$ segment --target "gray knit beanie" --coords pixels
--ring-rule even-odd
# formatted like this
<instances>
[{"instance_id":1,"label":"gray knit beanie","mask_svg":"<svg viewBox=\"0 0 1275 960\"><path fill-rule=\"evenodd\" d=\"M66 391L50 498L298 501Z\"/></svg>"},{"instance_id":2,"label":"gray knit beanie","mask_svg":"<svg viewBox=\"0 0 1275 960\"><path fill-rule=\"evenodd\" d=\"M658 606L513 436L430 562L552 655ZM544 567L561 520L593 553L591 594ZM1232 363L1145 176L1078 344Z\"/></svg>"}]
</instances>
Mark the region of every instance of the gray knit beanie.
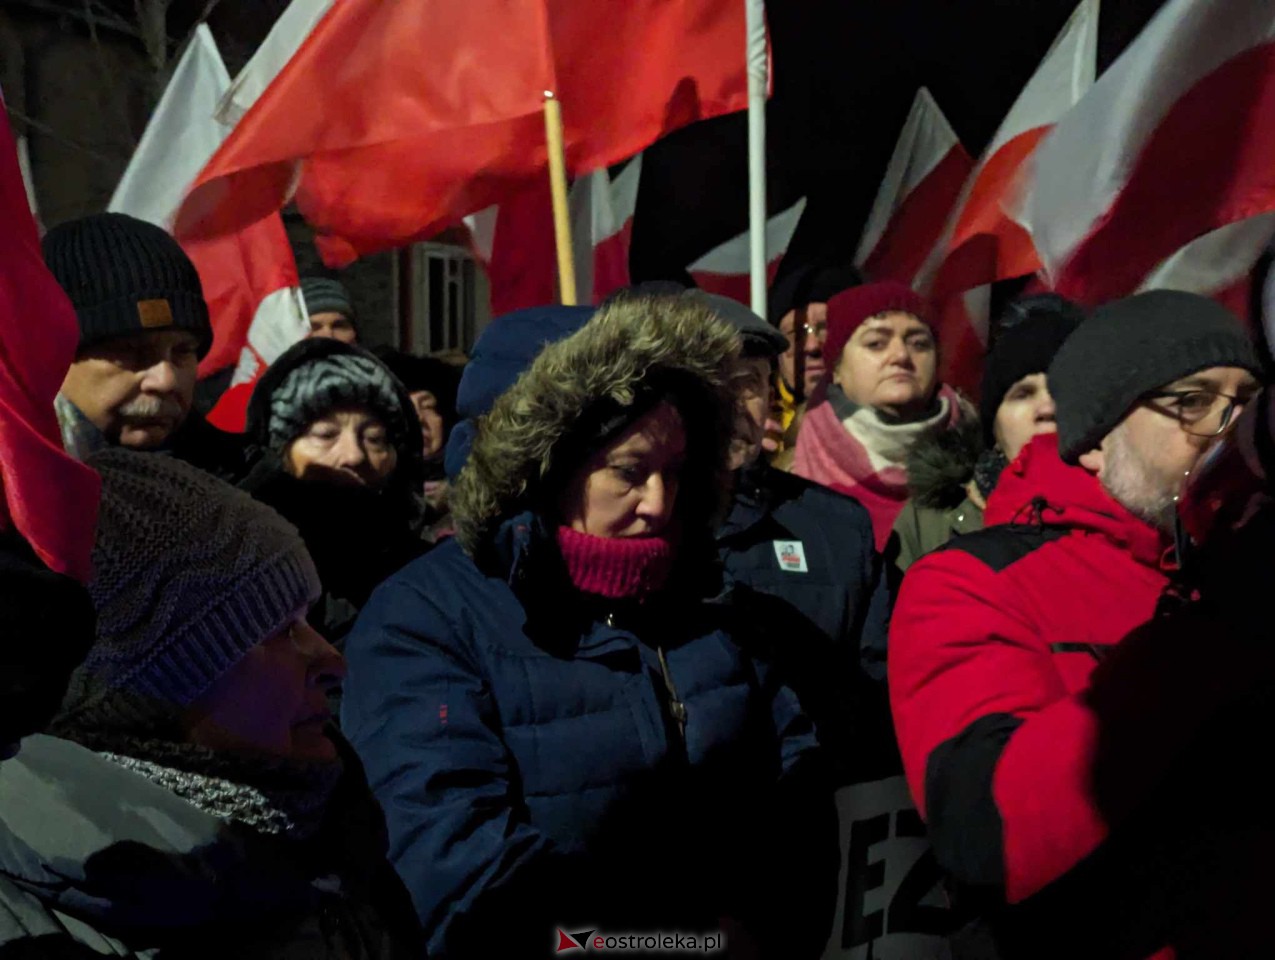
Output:
<instances>
[{"instance_id":1,"label":"gray knit beanie","mask_svg":"<svg viewBox=\"0 0 1275 960\"><path fill-rule=\"evenodd\" d=\"M311 423L340 405L362 405L375 412L382 421L396 447L404 440L406 421L398 386L388 367L369 354L351 352L331 354L303 364L291 371L271 396L268 432L270 448L278 450L303 433Z\"/></svg>"},{"instance_id":2,"label":"gray knit beanie","mask_svg":"<svg viewBox=\"0 0 1275 960\"><path fill-rule=\"evenodd\" d=\"M307 313L311 315L319 313L332 312L340 314L353 322L356 318L349 292L343 284L333 278L323 277L306 277L301 280L301 290Z\"/></svg>"},{"instance_id":3,"label":"gray knit beanie","mask_svg":"<svg viewBox=\"0 0 1275 960\"><path fill-rule=\"evenodd\" d=\"M94 455L88 462L103 478L102 498L93 561L95 572L89 589L98 617L96 640L72 682L64 708L83 707L119 694L178 707L187 706L255 646L277 633L320 595L317 571L296 529L271 509L231 486L170 456L112 448Z\"/></svg>"},{"instance_id":4,"label":"gray knit beanie","mask_svg":"<svg viewBox=\"0 0 1275 960\"><path fill-rule=\"evenodd\" d=\"M1210 367L1239 367L1261 377L1261 365L1251 341L1238 318L1215 301L1197 294L1168 290L1152 290L1105 304L1071 334L1055 355L1047 373L1050 392L1055 402L1060 457L1074 466L1084 453L1095 448L1145 394Z\"/></svg>"}]
</instances>

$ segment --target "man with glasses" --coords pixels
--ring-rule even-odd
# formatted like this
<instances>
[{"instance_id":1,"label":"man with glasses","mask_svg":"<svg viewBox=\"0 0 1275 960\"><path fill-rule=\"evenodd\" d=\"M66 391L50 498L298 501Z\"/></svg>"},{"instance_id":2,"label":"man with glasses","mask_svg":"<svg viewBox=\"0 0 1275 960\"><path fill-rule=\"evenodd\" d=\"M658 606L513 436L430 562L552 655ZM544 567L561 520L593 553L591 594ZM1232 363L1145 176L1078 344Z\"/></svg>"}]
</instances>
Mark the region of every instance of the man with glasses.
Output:
<instances>
[{"instance_id":1,"label":"man with glasses","mask_svg":"<svg viewBox=\"0 0 1275 960\"><path fill-rule=\"evenodd\" d=\"M787 340L787 346L777 360L776 394L777 406L775 413L782 439L767 438L767 452L777 455L773 462L785 469L789 466L806 401L824 377L823 345L827 332L827 301L838 293L862 283L862 276L850 265L806 265L789 272L772 286L768 308L771 322Z\"/></svg>"},{"instance_id":2,"label":"man with glasses","mask_svg":"<svg viewBox=\"0 0 1275 960\"><path fill-rule=\"evenodd\" d=\"M959 538L915 564L904 580L891 626L889 664L891 706L909 785L929 828L937 859L958 891L985 910L1002 956L1083 957L1138 928L1132 957L1148 957L1171 942L1175 911L1163 889L1182 889L1192 871L1153 844L1167 839L1130 814L1162 799L1163 777L1235 688L1201 676L1199 636L1183 639L1180 622L1157 615L1181 602L1175 579L1175 503L1186 476L1259 389L1257 357L1237 318L1209 299L1181 292L1153 291L1102 306L1061 347L1048 372L1048 387L1056 402L1058 433L1035 437L1004 473L987 506L987 530ZM1245 663L1236 630L1207 636L1208 661ZM1193 825L1190 814L1177 814L1183 830Z\"/></svg>"}]
</instances>

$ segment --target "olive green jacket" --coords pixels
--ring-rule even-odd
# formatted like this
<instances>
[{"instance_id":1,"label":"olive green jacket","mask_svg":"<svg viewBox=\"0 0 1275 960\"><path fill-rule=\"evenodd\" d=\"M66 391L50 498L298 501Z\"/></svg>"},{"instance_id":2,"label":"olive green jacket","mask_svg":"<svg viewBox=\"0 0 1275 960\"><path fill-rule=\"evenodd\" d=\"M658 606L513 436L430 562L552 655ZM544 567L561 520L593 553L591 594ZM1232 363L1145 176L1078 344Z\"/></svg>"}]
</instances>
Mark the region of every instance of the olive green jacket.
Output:
<instances>
[{"instance_id":1,"label":"olive green jacket","mask_svg":"<svg viewBox=\"0 0 1275 960\"><path fill-rule=\"evenodd\" d=\"M901 572L905 572L919 558L942 546L955 536L983 529L983 510L968 497L954 507L943 509L935 507L920 506L916 500L909 501L897 519L893 531L891 558Z\"/></svg>"}]
</instances>

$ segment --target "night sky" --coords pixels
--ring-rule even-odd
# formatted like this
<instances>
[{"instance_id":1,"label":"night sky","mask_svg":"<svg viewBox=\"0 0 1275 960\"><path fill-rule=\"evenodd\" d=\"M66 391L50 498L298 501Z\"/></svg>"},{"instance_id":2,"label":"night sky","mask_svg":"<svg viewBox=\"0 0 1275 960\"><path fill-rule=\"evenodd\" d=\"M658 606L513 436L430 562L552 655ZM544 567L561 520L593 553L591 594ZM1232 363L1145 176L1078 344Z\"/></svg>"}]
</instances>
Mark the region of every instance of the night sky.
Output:
<instances>
[{"instance_id":1,"label":"night sky","mask_svg":"<svg viewBox=\"0 0 1275 960\"><path fill-rule=\"evenodd\" d=\"M768 197L771 213L782 211L804 195L809 200L784 266L815 260L849 261L917 87L928 86L969 152L978 156L1075 6L1075 0L772 0L767 6L774 55L774 95L768 106ZM686 128L646 152L635 220L631 265L634 281L673 277L703 253L747 228L746 114L736 114ZM1099 70L1104 69L1137 34L1165 0L1104 0L1100 19Z\"/></svg>"}]
</instances>

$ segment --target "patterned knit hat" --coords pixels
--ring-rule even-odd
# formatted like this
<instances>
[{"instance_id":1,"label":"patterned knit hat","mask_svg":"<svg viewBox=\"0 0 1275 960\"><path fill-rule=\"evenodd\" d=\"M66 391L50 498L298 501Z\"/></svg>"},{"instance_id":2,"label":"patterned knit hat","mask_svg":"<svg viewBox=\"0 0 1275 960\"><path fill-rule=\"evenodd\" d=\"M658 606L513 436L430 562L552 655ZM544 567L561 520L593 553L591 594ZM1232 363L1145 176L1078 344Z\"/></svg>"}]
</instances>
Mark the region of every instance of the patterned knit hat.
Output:
<instances>
[{"instance_id":1,"label":"patterned knit hat","mask_svg":"<svg viewBox=\"0 0 1275 960\"><path fill-rule=\"evenodd\" d=\"M96 640L72 681L64 708L82 708L120 694L178 708L189 704L256 645L277 633L320 595L317 571L296 529L276 513L233 487L171 457L112 448L94 455L89 461L103 479L101 510L93 558L95 577L88 587L98 616Z\"/></svg>"},{"instance_id":2,"label":"patterned knit hat","mask_svg":"<svg viewBox=\"0 0 1275 960\"><path fill-rule=\"evenodd\" d=\"M347 353L336 353L317 358L292 370L271 396L268 432L268 442L272 449L279 450L304 432L309 424L340 405L363 405L375 412L385 425L391 442L398 448L405 438L406 420L400 399L400 387L386 366L369 353L352 349Z\"/></svg>"},{"instance_id":3,"label":"patterned knit hat","mask_svg":"<svg viewBox=\"0 0 1275 960\"><path fill-rule=\"evenodd\" d=\"M885 281L852 288L837 294L828 301L827 325L828 329L823 351L825 362L829 369L835 368L847 343L857 329L869 318L891 312L903 312L917 317L928 324L931 322L929 309L924 299L905 284L892 281Z\"/></svg>"},{"instance_id":4,"label":"patterned knit hat","mask_svg":"<svg viewBox=\"0 0 1275 960\"><path fill-rule=\"evenodd\" d=\"M176 241L162 228L122 213L103 213L64 223L48 231L41 244L46 263L75 306L81 332L80 347L123 335L174 328L187 330L198 336L200 359L206 354L212 344L212 328L197 269Z\"/></svg>"}]
</instances>

